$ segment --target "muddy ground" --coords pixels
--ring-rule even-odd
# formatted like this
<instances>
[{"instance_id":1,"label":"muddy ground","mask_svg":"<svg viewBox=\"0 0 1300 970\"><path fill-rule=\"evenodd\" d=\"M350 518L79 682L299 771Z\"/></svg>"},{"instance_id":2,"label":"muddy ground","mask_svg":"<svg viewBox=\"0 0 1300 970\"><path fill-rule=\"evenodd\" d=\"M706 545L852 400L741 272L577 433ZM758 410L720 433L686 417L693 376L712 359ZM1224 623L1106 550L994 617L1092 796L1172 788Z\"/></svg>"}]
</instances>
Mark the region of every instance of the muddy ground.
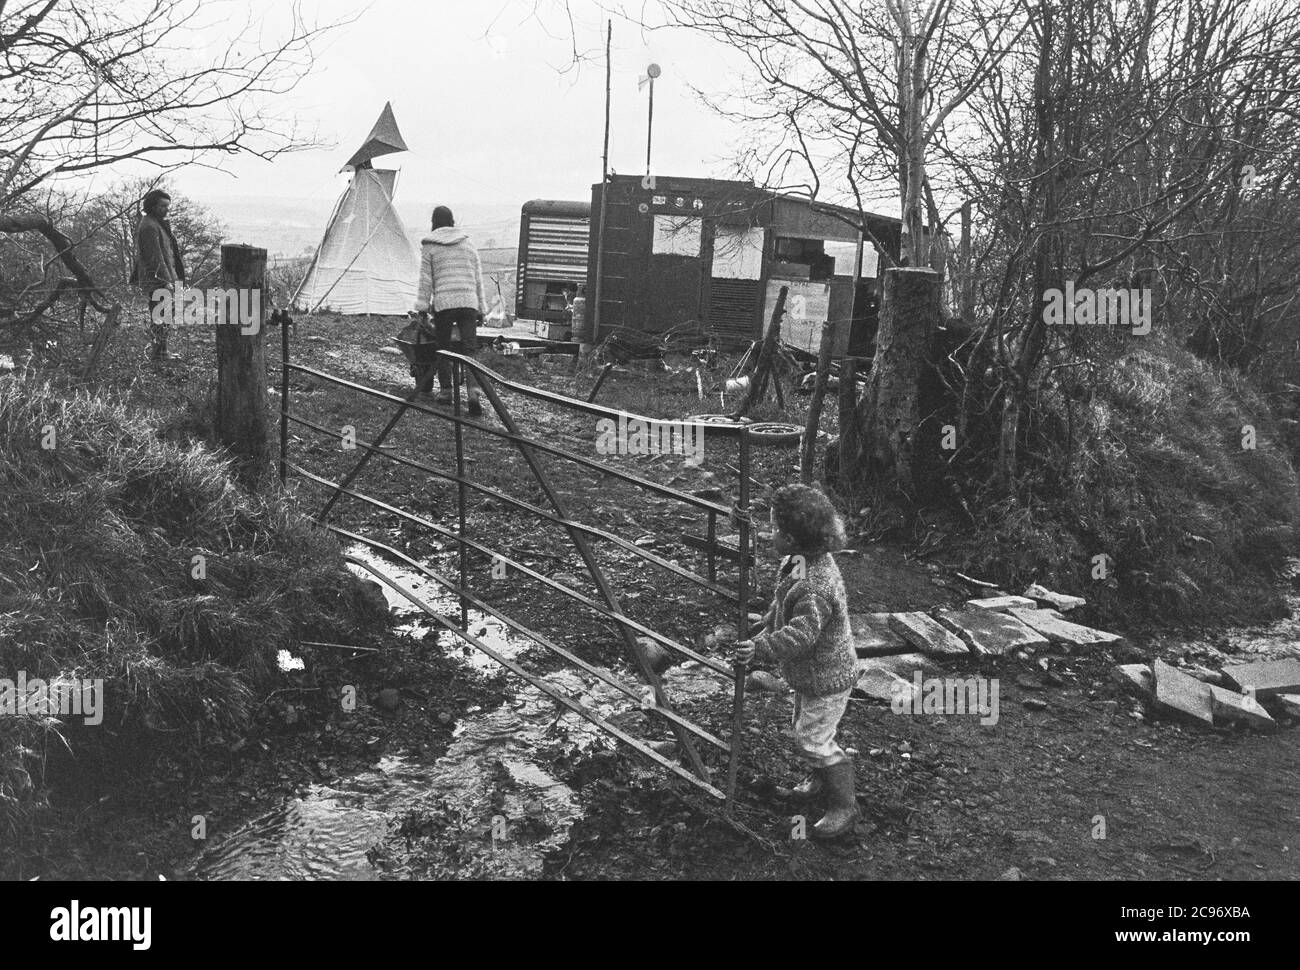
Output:
<instances>
[{"instance_id":1,"label":"muddy ground","mask_svg":"<svg viewBox=\"0 0 1300 970\"><path fill-rule=\"evenodd\" d=\"M1298 877L1300 751L1294 724L1269 735L1201 729L1154 717L1108 676L1113 664L1156 655L1214 666L1235 655L1300 653L1300 630L1292 620L1255 631L1203 631L1193 637L1136 637L1121 650L963 661L947 672L998 678L1001 718L992 726L973 716L911 716L870 700L854 700L841 728L841 743L856 750L863 822L855 839L829 847L791 838L791 810L775 792L799 777L788 737L789 695L749 693L739 811L730 823L711 800L620 748L572 732L576 718L547 713L495 665L470 661L458 638L407 618L390 637L359 645L377 651L305 650L306 670L285 673L251 737L188 759L164 758L109 777L80 773L57 785L53 832L25 860L17 877L165 878L802 878L993 879L1012 869L1031 879L1237 879ZM941 559L861 538L839 558L854 612L914 609L961 601L973 592ZM704 523L682 507L547 460L558 489L578 516L702 571L673 538ZM470 582L491 603L596 663L626 674L620 641L608 627L521 576L494 583L489 556L469 556ZM714 597L621 552L601 558L630 615L657 630L688 639L735 615ZM410 385L404 361L387 351L395 324L346 321L304 323L295 337L295 360L396 393ZM584 591L582 564L562 531L478 498L468 512L468 534ZM375 460L356 488L438 523L455 522L455 486L407 467ZM371 441L390 413L389 407L300 374L293 378L294 409L319 424ZM627 373L611 378L601 400L654 417L721 409L717 401L695 400L693 376ZM447 539L355 502L341 503L337 523L392 544L417 561L455 572ZM128 385L158 406L204 399L211 339L195 333L176 343L186 361ZM673 456L634 459L637 474L732 500L735 458L720 445L697 470ZM475 478L541 505L544 497L506 443L467 433L467 455ZM446 467L454 458L450 427L426 415L409 415L390 441L392 453ZM479 769L459 798L452 764L466 740L487 737L507 746L519 720L489 722L513 710L539 739L521 763L488 745L472 753ZM522 425L554 444L590 448L592 423L512 400ZM334 480L357 460L332 440L296 427L290 455L318 474ZM499 357L491 365L513 376L581 396L595 377ZM722 690L685 692L681 713L728 736L731 696ZM792 451L760 454L753 478L763 483L791 480ZM619 721L649 740L667 741L661 721L620 709ZM525 643L519 656L532 669L562 677L558 659ZM324 492L301 480L292 485L306 509L318 508ZM338 698L347 685L357 688L358 707L346 713ZM306 850L292 841L314 826L319 834ZM758 571L763 592L773 569L770 559ZM268 353L278 386L278 339ZM195 816L203 816L205 839L195 839Z\"/></svg>"}]
</instances>

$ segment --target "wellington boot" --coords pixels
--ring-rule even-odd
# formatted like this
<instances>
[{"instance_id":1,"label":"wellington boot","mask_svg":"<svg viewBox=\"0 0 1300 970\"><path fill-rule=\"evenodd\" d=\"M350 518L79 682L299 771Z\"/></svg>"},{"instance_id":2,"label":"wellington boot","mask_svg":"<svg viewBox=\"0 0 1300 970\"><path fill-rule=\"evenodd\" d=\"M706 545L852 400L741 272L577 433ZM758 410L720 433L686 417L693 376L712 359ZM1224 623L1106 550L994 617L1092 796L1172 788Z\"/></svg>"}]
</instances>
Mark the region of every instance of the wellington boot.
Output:
<instances>
[{"instance_id":1,"label":"wellington boot","mask_svg":"<svg viewBox=\"0 0 1300 970\"><path fill-rule=\"evenodd\" d=\"M823 840L839 838L853 831L857 818L854 765L851 760L845 760L821 770L824 779L827 796L827 811L824 817L813 826L812 833L814 838Z\"/></svg>"}]
</instances>

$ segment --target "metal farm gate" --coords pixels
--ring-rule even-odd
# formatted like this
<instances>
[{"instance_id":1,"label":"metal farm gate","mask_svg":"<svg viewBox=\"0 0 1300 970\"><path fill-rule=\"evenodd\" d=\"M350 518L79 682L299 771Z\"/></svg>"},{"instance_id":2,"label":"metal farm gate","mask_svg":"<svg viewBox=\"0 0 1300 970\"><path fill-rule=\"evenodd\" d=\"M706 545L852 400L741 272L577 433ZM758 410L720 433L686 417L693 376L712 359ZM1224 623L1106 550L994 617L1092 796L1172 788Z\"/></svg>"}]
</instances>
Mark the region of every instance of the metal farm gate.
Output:
<instances>
[{"instance_id":1,"label":"metal farm gate","mask_svg":"<svg viewBox=\"0 0 1300 970\"><path fill-rule=\"evenodd\" d=\"M405 398L290 361L289 328L283 326L279 472L282 483L290 471L329 492L315 518L340 538L365 546L428 577L460 599L460 624L444 616L410 589L369 562L350 555L345 557L413 604L439 626L455 634L580 717L669 772L734 809L736 773L741 753L745 666L728 666L628 616L596 557L594 543L611 545L712 593L734 607L739 640L746 635L751 552L750 497L750 440L743 426L708 426L709 437L735 439L739 452L738 504L732 507L646 479L522 432L498 390L504 390L575 413L614 420L638 417L509 380L471 358L444 351L437 356L451 362L457 379L451 412L420 404L417 397L432 386L435 370L427 367L415 390ZM700 574L612 532L575 519L538 460L539 453L618 480L707 515L707 536L692 543L707 552L707 575ZM618 627L627 657L644 686L629 684L485 601L468 583L467 554L477 550ZM564 661L636 701L641 709L665 720L689 767L674 762L469 632L468 610L471 605ZM293 372L391 405L394 412L373 442L354 442L360 456L338 483L310 471L289 457L289 423L341 441L344 435L293 412L290 397ZM466 533L466 521L470 492L562 527L584 563L598 594L592 598L529 567L510 554ZM646 636L681 658L689 658L730 680L733 686L730 741L678 715L637 639ZM446 576L376 538L331 524L328 519L341 497L375 509L455 543L458 556L458 578ZM374 457L400 464L456 486L457 522L444 524L368 495L356 486L360 475ZM467 474L466 430L508 441L524 460L549 509L507 493ZM440 468L384 450L386 439L410 411L451 425L455 447L455 470ZM466 417L460 378L465 369L473 373L501 426ZM697 743L709 746L726 756L726 780L717 783L700 755ZM739 527L736 546L718 540L718 516L735 518ZM736 564L737 583L733 589L717 581L717 558Z\"/></svg>"}]
</instances>

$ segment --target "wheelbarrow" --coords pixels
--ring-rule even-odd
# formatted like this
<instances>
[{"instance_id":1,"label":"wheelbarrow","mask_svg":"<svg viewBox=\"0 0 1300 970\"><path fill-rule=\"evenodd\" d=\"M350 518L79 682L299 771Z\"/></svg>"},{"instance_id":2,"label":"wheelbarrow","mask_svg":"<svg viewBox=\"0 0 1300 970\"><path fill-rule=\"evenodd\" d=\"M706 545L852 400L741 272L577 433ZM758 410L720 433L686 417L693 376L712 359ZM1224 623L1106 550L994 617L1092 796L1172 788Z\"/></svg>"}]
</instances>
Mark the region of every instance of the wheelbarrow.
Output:
<instances>
[{"instance_id":1,"label":"wheelbarrow","mask_svg":"<svg viewBox=\"0 0 1300 970\"><path fill-rule=\"evenodd\" d=\"M434 328L425 320L415 320L400 332L395 341L410 365L410 372L418 387L424 386L423 382L428 379L427 390L432 388L432 372L436 369L438 348ZM461 338L453 326L453 337L445 349L450 352L472 356L478 348ZM470 373L467 377L471 387L475 385L475 379Z\"/></svg>"},{"instance_id":2,"label":"wheelbarrow","mask_svg":"<svg viewBox=\"0 0 1300 970\"><path fill-rule=\"evenodd\" d=\"M410 367L410 374L414 379L417 387L424 386L424 381L428 379L427 387L432 388L432 373L436 367L438 348L432 327L417 320L405 327L394 340L405 357Z\"/></svg>"}]
</instances>

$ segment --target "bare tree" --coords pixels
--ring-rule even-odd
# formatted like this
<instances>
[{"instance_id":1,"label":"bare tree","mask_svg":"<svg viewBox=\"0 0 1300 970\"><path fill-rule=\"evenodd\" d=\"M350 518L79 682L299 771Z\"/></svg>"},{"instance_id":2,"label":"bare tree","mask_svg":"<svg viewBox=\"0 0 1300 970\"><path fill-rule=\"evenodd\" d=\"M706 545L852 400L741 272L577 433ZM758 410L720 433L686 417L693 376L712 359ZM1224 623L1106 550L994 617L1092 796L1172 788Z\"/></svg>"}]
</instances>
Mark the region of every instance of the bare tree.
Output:
<instances>
[{"instance_id":1,"label":"bare tree","mask_svg":"<svg viewBox=\"0 0 1300 970\"><path fill-rule=\"evenodd\" d=\"M161 173L192 163L204 164L212 153L249 153L265 158L311 146L291 117L273 111L276 98L290 91L313 66L312 45L337 25L308 24L295 6L281 37L268 38L255 18L259 12L251 5L209 0L128 0L109 4L80 0L0 1L0 232L40 233L72 276L23 291L24 297L47 309L61 292L78 292L94 307L106 313L111 303L73 252L75 244L41 210L50 190L67 181L131 161L151 165ZM219 35L226 37L215 52L199 55L200 42ZM32 314L10 309L11 317L21 321Z\"/></svg>"},{"instance_id":2,"label":"bare tree","mask_svg":"<svg viewBox=\"0 0 1300 970\"><path fill-rule=\"evenodd\" d=\"M743 53L756 74L729 112L756 125L780 126L772 154L783 161L793 154L804 160L816 187L824 181L846 187L861 204L864 188L893 182L903 216L901 255L910 266L928 265L933 236L923 231L927 221L937 226L939 219L927 161L929 151L973 94L993 73L1028 24L1021 0L882 0L858 4L843 0L664 0L671 24L703 33ZM983 42L971 44L973 34Z\"/></svg>"},{"instance_id":3,"label":"bare tree","mask_svg":"<svg viewBox=\"0 0 1300 970\"><path fill-rule=\"evenodd\" d=\"M1050 328L1043 313L1047 293L1064 285L1134 288L1150 297L1166 328L1177 333L1199 317L1205 334L1235 332L1237 342L1252 339L1230 318L1251 306L1276 319L1295 296L1293 250L1283 187L1294 184L1298 144L1294 136L1300 93L1292 81L1300 59L1300 28L1284 4L1235 2L1207 5L1191 0L1080 0L1065 7L1039 0L1031 11L1032 32L1003 62L1003 70L972 97L970 116L980 135L961 150L940 146L964 193L975 199L982 216L981 331L969 375L976 383L988 372L990 387L964 387L963 421L974 413L997 415L993 449L997 455L997 478L1004 493L1015 486L1032 401L1046 381L1069 386L1090 369L1088 333ZM1227 303L1253 278L1253 294L1231 311ZM1258 173L1259 185L1247 192L1243 172ZM962 425L961 441L985 443Z\"/></svg>"}]
</instances>

